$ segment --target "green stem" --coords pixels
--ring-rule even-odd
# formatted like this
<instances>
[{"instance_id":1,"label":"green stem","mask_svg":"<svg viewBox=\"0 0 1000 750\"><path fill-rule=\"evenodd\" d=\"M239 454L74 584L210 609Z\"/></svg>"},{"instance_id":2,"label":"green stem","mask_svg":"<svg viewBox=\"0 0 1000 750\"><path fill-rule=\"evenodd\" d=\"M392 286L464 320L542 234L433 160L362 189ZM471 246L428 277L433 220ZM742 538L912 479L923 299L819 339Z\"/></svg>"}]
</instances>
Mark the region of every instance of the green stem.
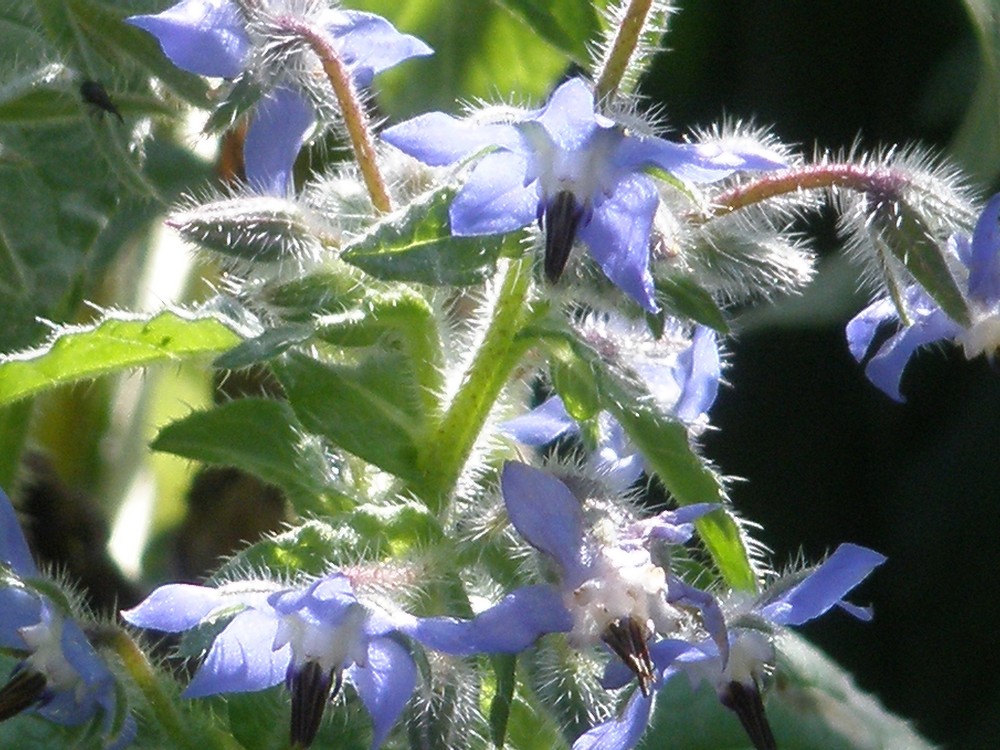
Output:
<instances>
[{"instance_id":1,"label":"green stem","mask_svg":"<svg viewBox=\"0 0 1000 750\"><path fill-rule=\"evenodd\" d=\"M516 366L527 344L516 338L524 323L525 304L530 283L532 259L527 255L509 262L493 312L493 316L482 343L466 373L457 392L419 460L424 480L420 493L434 512L439 514L446 509L448 499L491 411L512 369Z\"/></svg>"},{"instance_id":2,"label":"green stem","mask_svg":"<svg viewBox=\"0 0 1000 750\"><path fill-rule=\"evenodd\" d=\"M600 101L613 95L618 89L638 42L653 4L653 0L632 0L618 29L597 81L595 89L596 99Z\"/></svg>"},{"instance_id":3,"label":"green stem","mask_svg":"<svg viewBox=\"0 0 1000 750\"><path fill-rule=\"evenodd\" d=\"M118 655L132 680L142 693L156 720L169 739L171 747L195 750L205 750L205 737L203 732L194 731L177 710L173 700L162 687L156 673L145 654L125 631L117 628L102 632L102 640L112 647ZM236 750L241 747L236 741L223 732L217 731L213 733L215 741L212 745L225 750Z\"/></svg>"}]
</instances>

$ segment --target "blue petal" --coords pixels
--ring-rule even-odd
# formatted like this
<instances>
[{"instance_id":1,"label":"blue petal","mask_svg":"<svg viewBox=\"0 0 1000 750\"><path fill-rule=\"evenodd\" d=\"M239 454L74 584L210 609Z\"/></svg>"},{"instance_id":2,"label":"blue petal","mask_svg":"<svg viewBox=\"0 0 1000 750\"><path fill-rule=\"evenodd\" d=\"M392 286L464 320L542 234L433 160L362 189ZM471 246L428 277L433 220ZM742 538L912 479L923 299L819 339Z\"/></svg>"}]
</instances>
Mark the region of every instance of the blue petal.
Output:
<instances>
[{"instance_id":1,"label":"blue petal","mask_svg":"<svg viewBox=\"0 0 1000 750\"><path fill-rule=\"evenodd\" d=\"M785 163L778 154L762 148L759 144L745 144L741 147L725 147L724 142L691 144L680 144L653 137L641 138L628 136L614 153L615 164L625 171L633 171L649 166L657 166L681 179L697 183L714 182L741 170L768 170L783 167Z\"/></svg>"},{"instance_id":2,"label":"blue petal","mask_svg":"<svg viewBox=\"0 0 1000 750\"><path fill-rule=\"evenodd\" d=\"M674 511L664 511L653 517L639 522L634 525L645 538L663 540L672 544L682 544L688 541L694 533L693 521L713 511L722 508L721 504L715 503L697 503L682 507Z\"/></svg>"},{"instance_id":3,"label":"blue petal","mask_svg":"<svg viewBox=\"0 0 1000 750\"><path fill-rule=\"evenodd\" d=\"M183 0L157 15L139 15L128 18L127 22L149 32L157 38L166 56L179 68L200 75L228 78L235 78L242 71L250 46L241 15L236 5L228 0Z\"/></svg>"},{"instance_id":4,"label":"blue petal","mask_svg":"<svg viewBox=\"0 0 1000 750\"><path fill-rule=\"evenodd\" d=\"M623 492L638 480L645 469L645 461L628 437L620 423L612 418L607 431L587 463L611 492Z\"/></svg>"},{"instance_id":5,"label":"blue petal","mask_svg":"<svg viewBox=\"0 0 1000 750\"><path fill-rule=\"evenodd\" d=\"M391 23L381 16L364 12L344 10L334 14L334 20L325 26L335 41L335 49L351 70L351 74L359 86L369 86L375 74L390 68L411 57L431 55L434 51L421 40L410 35L400 33Z\"/></svg>"},{"instance_id":6,"label":"blue petal","mask_svg":"<svg viewBox=\"0 0 1000 750\"><path fill-rule=\"evenodd\" d=\"M595 208L590 222L579 230L579 237L588 247L592 256L610 280L650 312L656 312L659 308L653 299L654 287L649 268L650 233L659 198L657 191L649 179L641 175L631 175L618 182L612 195Z\"/></svg>"},{"instance_id":7,"label":"blue petal","mask_svg":"<svg viewBox=\"0 0 1000 750\"><path fill-rule=\"evenodd\" d=\"M649 723L653 701L653 696L645 696L637 689L633 693L621 714L590 730L576 740L571 750L629 750L638 744Z\"/></svg>"},{"instance_id":8,"label":"blue petal","mask_svg":"<svg viewBox=\"0 0 1000 750\"><path fill-rule=\"evenodd\" d=\"M691 345L678 356L674 376L682 391L675 408L675 415L684 422L692 422L708 411L717 396L719 383L721 376L721 366L715 332L708 327L699 325L695 329Z\"/></svg>"},{"instance_id":9,"label":"blue petal","mask_svg":"<svg viewBox=\"0 0 1000 750\"><path fill-rule=\"evenodd\" d=\"M274 593L267 599L268 603L280 615L296 614L315 624L322 624L336 626L355 608L360 606L348 578L340 572L334 572L314 582L306 588L289 590Z\"/></svg>"},{"instance_id":10,"label":"blue petal","mask_svg":"<svg viewBox=\"0 0 1000 750\"><path fill-rule=\"evenodd\" d=\"M727 664L729 653L729 633L725 618L717 599L710 593L689 585L678 578L671 576L668 585L668 602L673 603L685 603L700 610L703 626L717 647L723 665Z\"/></svg>"},{"instance_id":11,"label":"blue petal","mask_svg":"<svg viewBox=\"0 0 1000 750\"><path fill-rule=\"evenodd\" d=\"M347 677L352 683L372 718L373 730L372 750L381 746L400 715L416 685L417 671L412 659L405 648L390 638L379 638L369 644L367 667L363 668L352 666L347 672Z\"/></svg>"},{"instance_id":12,"label":"blue petal","mask_svg":"<svg viewBox=\"0 0 1000 750\"><path fill-rule=\"evenodd\" d=\"M870 549L852 544L841 544L829 558L802 581L760 609L761 614L777 624L796 626L818 617L840 602L846 594L859 584L877 567L886 561L886 557Z\"/></svg>"},{"instance_id":13,"label":"blue petal","mask_svg":"<svg viewBox=\"0 0 1000 750\"><path fill-rule=\"evenodd\" d=\"M566 586L573 589L587 576L582 556L584 521L580 503L564 484L549 474L521 463L508 461L504 466L501 478L501 487L510 520L521 535L536 548L552 556L560 566Z\"/></svg>"},{"instance_id":14,"label":"blue petal","mask_svg":"<svg viewBox=\"0 0 1000 750\"><path fill-rule=\"evenodd\" d=\"M659 676L668 670L675 661L681 657L701 659L706 658L703 652L689 642L677 639L662 639L648 645L649 654L657 677L656 690L662 685ZM635 673L619 659L615 658L606 665L604 673L600 681L601 686L609 690L618 689L626 685L635 677Z\"/></svg>"},{"instance_id":15,"label":"blue petal","mask_svg":"<svg viewBox=\"0 0 1000 750\"><path fill-rule=\"evenodd\" d=\"M504 422L499 425L499 431L525 445L536 446L543 446L561 436L574 433L579 431L579 425L567 412L560 396L553 396L526 414Z\"/></svg>"},{"instance_id":16,"label":"blue petal","mask_svg":"<svg viewBox=\"0 0 1000 750\"><path fill-rule=\"evenodd\" d=\"M573 151L584 147L600 124L610 128L611 121L601 117L600 122L595 115L594 96L586 82L579 78L573 78L560 85L553 93L548 103L535 119L543 126L557 148L564 151Z\"/></svg>"},{"instance_id":17,"label":"blue petal","mask_svg":"<svg viewBox=\"0 0 1000 750\"><path fill-rule=\"evenodd\" d=\"M267 195L285 196L292 187L292 171L297 156L315 122L315 115L311 105L301 94L287 87L278 87L263 97L256 107L254 117L248 129L244 147L245 170L248 184L253 188Z\"/></svg>"},{"instance_id":18,"label":"blue petal","mask_svg":"<svg viewBox=\"0 0 1000 750\"><path fill-rule=\"evenodd\" d=\"M525 177L528 167L528 159L521 154L507 151L495 151L484 156L473 170L469 178L454 200L450 208L451 232L457 236L472 236L504 233L524 227L536 218L539 200L537 183L525 184Z\"/></svg>"},{"instance_id":19,"label":"blue petal","mask_svg":"<svg viewBox=\"0 0 1000 750\"><path fill-rule=\"evenodd\" d=\"M0 587L0 648L4 648L25 651L26 645L19 632L21 628L33 626L41 621L42 613L42 603L40 598L30 590L23 588L11 586Z\"/></svg>"},{"instance_id":20,"label":"blue petal","mask_svg":"<svg viewBox=\"0 0 1000 750\"><path fill-rule=\"evenodd\" d=\"M381 134L381 139L403 152L428 165L437 167L449 165L492 146L510 149L518 147L522 140L513 126L504 124L484 125L458 119L441 112L427 113L386 129Z\"/></svg>"},{"instance_id":21,"label":"blue petal","mask_svg":"<svg viewBox=\"0 0 1000 750\"><path fill-rule=\"evenodd\" d=\"M517 653L529 647L543 634L555 632L568 632L573 626L572 617L563 604L560 593L550 586L538 585L519 588L509 594L497 604L468 620L446 617L422 618L403 631L428 648L453 655L469 655L479 653Z\"/></svg>"},{"instance_id":22,"label":"blue petal","mask_svg":"<svg viewBox=\"0 0 1000 750\"><path fill-rule=\"evenodd\" d=\"M981 215L973 232L969 264L968 294L973 298L983 302L988 305L992 305L1000 301L1000 192L991 198Z\"/></svg>"},{"instance_id":23,"label":"blue petal","mask_svg":"<svg viewBox=\"0 0 1000 750\"><path fill-rule=\"evenodd\" d=\"M249 609L237 615L216 638L206 659L185 691L184 697L192 698L227 692L245 692L261 690L284 681L291 659L291 648L288 644L277 650L271 650L277 634L279 621L275 614Z\"/></svg>"},{"instance_id":24,"label":"blue petal","mask_svg":"<svg viewBox=\"0 0 1000 750\"><path fill-rule=\"evenodd\" d=\"M7 564L15 573L27 577L33 577L38 575L38 570L34 562L10 500L4 492L0 489L0 562Z\"/></svg>"},{"instance_id":25,"label":"blue petal","mask_svg":"<svg viewBox=\"0 0 1000 750\"><path fill-rule=\"evenodd\" d=\"M121 616L129 623L139 627L173 633L184 631L196 626L213 611L225 603L226 598L219 589L188 584L170 584L162 586L155 590L142 602L133 609L122 611Z\"/></svg>"},{"instance_id":26,"label":"blue petal","mask_svg":"<svg viewBox=\"0 0 1000 750\"><path fill-rule=\"evenodd\" d=\"M930 311L911 311L913 318L913 324L905 328L886 341L865 368L865 373L871 382L894 400L901 402L905 401L900 390L900 383L903 371L910 358L919 347L936 341L952 339L964 330L940 310L935 309Z\"/></svg>"},{"instance_id":27,"label":"blue petal","mask_svg":"<svg viewBox=\"0 0 1000 750\"><path fill-rule=\"evenodd\" d=\"M861 362L865 357L880 326L889 322L894 322L899 320L897 309L891 299L885 298L876 301L865 308L852 318L846 326L846 336L850 352L857 362Z\"/></svg>"}]
</instances>

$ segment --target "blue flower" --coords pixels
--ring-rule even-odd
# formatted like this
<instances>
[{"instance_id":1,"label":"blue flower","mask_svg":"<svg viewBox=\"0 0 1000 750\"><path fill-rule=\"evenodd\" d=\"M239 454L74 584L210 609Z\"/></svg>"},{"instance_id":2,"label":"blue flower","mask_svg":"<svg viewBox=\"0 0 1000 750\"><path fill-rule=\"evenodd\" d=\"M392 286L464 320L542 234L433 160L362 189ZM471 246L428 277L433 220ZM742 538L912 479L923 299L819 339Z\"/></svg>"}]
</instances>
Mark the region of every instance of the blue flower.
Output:
<instances>
[{"instance_id":1,"label":"blue flower","mask_svg":"<svg viewBox=\"0 0 1000 750\"><path fill-rule=\"evenodd\" d=\"M372 749L380 747L399 717L416 684L417 672L411 655L393 636L396 632L434 633L434 628L420 628L420 619L359 601L347 576L335 571L303 587L280 588L266 581L247 581L214 588L185 584L171 584L160 587L138 606L121 614L127 621L137 626L174 633L186 631L236 613L214 640L205 659L183 694L192 698L222 693L258 691L283 682L292 694L291 745L306 748L315 738L327 699L338 692L344 680L352 684L373 721Z\"/></svg>"},{"instance_id":2,"label":"blue flower","mask_svg":"<svg viewBox=\"0 0 1000 750\"><path fill-rule=\"evenodd\" d=\"M903 326L883 343L867 363L865 372L870 381L894 400L901 402L905 400L900 391L900 381L906 365L918 348L939 341L953 341L962 345L967 358L996 351L1000 346L1000 194L996 194L986 205L971 236L956 234L948 239L949 254L956 262L955 267L967 271L967 297L972 323L968 328L951 319L921 286L914 284L904 290L902 296L909 323ZM874 302L855 316L847 325L846 334L850 351L859 363L865 358L881 326L888 323L900 324L899 312L891 299L884 298Z\"/></svg>"},{"instance_id":3,"label":"blue flower","mask_svg":"<svg viewBox=\"0 0 1000 750\"><path fill-rule=\"evenodd\" d=\"M32 580L42 578L30 554L9 498L0 490L0 563L4 568L0 587L0 647L23 656L6 685L0 688L0 721L25 711L34 713L47 720L64 726L79 726L101 717L106 747L112 749L123 748L132 742L136 729L134 721L119 704L115 679L76 622L68 617L53 601L32 587Z\"/></svg>"},{"instance_id":4,"label":"blue flower","mask_svg":"<svg viewBox=\"0 0 1000 750\"><path fill-rule=\"evenodd\" d=\"M646 645L656 632L674 632L681 615L667 600L667 573L652 561L648 548L653 539L682 544L693 534L692 521L718 508L715 504L692 505L634 523L620 530L614 540L599 538L587 530L580 502L561 481L542 471L517 462L508 462L502 471L501 488L510 521L524 539L555 562L559 583L526 586L513 591L497 604L468 621L451 618L427 618L412 631L427 647L453 654L516 653L528 648L543 634L563 632L576 647L589 647L603 642L638 678L641 690L646 693L654 677Z\"/></svg>"},{"instance_id":5,"label":"blue flower","mask_svg":"<svg viewBox=\"0 0 1000 750\"><path fill-rule=\"evenodd\" d=\"M648 311L657 311L649 265L650 233L659 198L655 183L643 170L659 168L682 180L711 183L741 170L774 169L785 165L780 156L755 143L736 144L730 149L717 144L678 144L658 138L627 134L624 128L596 111L593 93L587 83L577 77L559 86L546 106L510 123L484 123L457 119L440 112L427 113L383 131L383 140L431 166L446 166L485 151L450 207L451 231L458 236L504 233L518 229L537 219L545 231L545 273L552 283L560 278L575 239L580 238L609 279Z\"/></svg>"},{"instance_id":6,"label":"blue flower","mask_svg":"<svg viewBox=\"0 0 1000 750\"><path fill-rule=\"evenodd\" d=\"M315 109L303 89L309 82L294 83L287 59L280 65L268 65L266 53L282 32L282 15L293 18L303 10L281 0L264 0L259 3L241 4L231 0L183 0L159 14L130 16L126 21L155 35L167 57L181 69L201 75L234 79L258 64L277 69L260 71L261 82L267 85L247 134L244 149L248 184L269 194L282 195L288 190L294 161L316 121ZM375 75L411 57L431 54L431 48L415 37L398 32L387 20L374 14L318 6L310 10L310 23L327 34L330 42L360 87L370 85Z\"/></svg>"},{"instance_id":7,"label":"blue flower","mask_svg":"<svg viewBox=\"0 0 1000 750\"><path fill-rule=\"evenodd\" d=\"M670 583L670 602L698 609L708 637L696 643L668 637L648 645L656 688L672 676L685 671L693 681L706 681L713 685L723 705L735 712L757 750L773 750L775 743L763 706L761 684L775 657L774 634L776 628L801 625L837 607L865 621L872 619L870 610L845 602L844 597L887 559L883 555L858 545L841 544L827 560L810 571L780 578L754 599L735 593L720 601L710 594L673 579ZM636 693L622 715L588 732L573 749L599 747L603 750L628 750L637 742L651 710L648 697ZM631 680L630 672L623 664L610 664L602 681L606 688L620 688ZM587 736L594 738L609 736L622 739L617 743L594 745L591 740L583 741Z\"/></svg>"},{"instance_id":8,"label":"blue flower","mask_svg":"<svg viewBox=\"0 0 1000 750\"><path fill-rule=\"evenodd\" d=\"M625 365L634 371L662 411L696 428L705 420L705 415L715 400L721 375L721 366L715 332L705 326L696 326L689 344L681 350L663 355L647 331L644 336L637 336L612 317L604 324L610 331L595 333L594 325L584 325L583 338L635 342L623 348L638 350ZM596 448L589 458L590 469L613 490L622 491L634 483L645 469L645 462L620 425L610 414L603 412L598 416L599 438ZM500 424L501 432L526 445L543 446L560 437L578 434L581 426L567 411L561 397L553 396L526 414Z\"/></svg>"}]
</instances>

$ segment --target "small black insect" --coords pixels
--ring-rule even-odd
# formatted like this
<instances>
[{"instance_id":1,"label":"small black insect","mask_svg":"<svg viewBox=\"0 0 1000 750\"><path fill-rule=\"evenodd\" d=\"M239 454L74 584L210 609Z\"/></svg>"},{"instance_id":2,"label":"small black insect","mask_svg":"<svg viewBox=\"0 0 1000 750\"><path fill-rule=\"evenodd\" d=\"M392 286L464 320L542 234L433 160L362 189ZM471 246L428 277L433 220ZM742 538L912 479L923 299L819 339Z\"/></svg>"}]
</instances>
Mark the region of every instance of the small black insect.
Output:
<instances>
[{"instance_id":1,"label":"small black insect","mask_svg":"<svg viewBox=\"0 0 1000 750\"><path fill-rule=\"evenodd\" d=\"M91 80L84 80L80 86L80 94L84 102L91 104L97 109L111 114L118 118L120 122L125 123L120 112L112 101L105 87L99 82Z\"/></svg>"}]
</instances>

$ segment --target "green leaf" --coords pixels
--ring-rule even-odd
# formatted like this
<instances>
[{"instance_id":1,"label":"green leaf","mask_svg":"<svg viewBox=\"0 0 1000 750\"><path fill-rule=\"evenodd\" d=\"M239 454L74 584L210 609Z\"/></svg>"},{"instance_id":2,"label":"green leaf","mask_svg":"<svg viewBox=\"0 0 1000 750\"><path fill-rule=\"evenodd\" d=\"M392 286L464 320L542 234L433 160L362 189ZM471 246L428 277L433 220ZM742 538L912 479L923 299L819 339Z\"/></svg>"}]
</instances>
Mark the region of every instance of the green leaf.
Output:
<instances>
[{"instance_id":1,"label":"green leaf","mask_svg":"<svg viewBox=\"0 0 1000 750\"><path fill-rule=\"evenodd\" d=\"M517 657L513 654L494 654L490 658L495 680L495 692L490 702L489 721L492 741L495 748L503 748L506 738L507 728L514 699L514 693L516 685L516 671Z\"/></svg>"},{"instance_id":2,"label":"green leaf","mask_svg":"<svg viewBox=\"0 0 1000 750\"><path fill-rule=\"evenodd\" d=\"M784 750L930 750L933 746L919 735L903 720L887 711L876 699L860 690L848 673L800 636L788 632L779 639L779 655L773 686L766 696L766 710L778 746ZM669 747L673 750L754 750L735 715L721 705L713 688L705 683L693 692L687 679L674 678L659 692L656 711L650 728L644 738L644 748Z\"/></svg>"},{"instance_id":3,"label":"green leaf","mask_svg":"<svg viewBox=\"0 0 1000 750\"><path fill-rule=\"evenodd\" d=\"M242 550L230 559L209 579L209 583L215 585L232 580L245 579L247 570L270 571L276 576L290 577L296 575L321 575L329 571L331 563L357 561L358 550L363 540L355 530L343 524L333 524L319 520L309 520L290 530L257 542Z\"/></svg>"},{"instance_id":4,"label":"green leaf","mask_svg":"<svg viewBox=\"0 0 1000 750\"><path fill-rule=\"evenodd\" d=\"M342 259L381 279L410 281L439 286L461 286L479 284L494 273L503 242L503 235L479 237L456 237L451 234L448 210L456 191L454 187L447 186L438 189L413 202L404 209L379 221L360 237L345 246L341 255Z\"/></svg>"},{"instance_id":5,"label":"green leaf","mask_svg":"<svg viewBox=\"0 0 1000 750\"><path fill-rule=\"evenodd\" d=\"M328 468L322 447L306 439L290 406L283 402L264 399L246 398L229 402L206 411L193 412L188 416L163 428L150 446L155 450L163 451L211 464L236 467L284 489L300 513L331 510L319 500L328 490L326 479Z\"/></svg>"},{"instance_id":6,"label":"green leaf","mask_svg":"<svg viewBox=\"0 0 1000 750\"><path fill-rule=\"evenodd\" d=\"M56 328L46 344L40 348L0 357L0 406L48 389L132 368L176 361L204 354L212 354L232 347L241 339L225 320L213 312L174 309L146 315L109 312L93 324Z\"/></svg>"},{"instance_id":7,"label":"green leaf","mask_svg":"<svg viewBox=\"0 0 1000 750\"><path fill-rule=\"evenodd\" d=\"M275 365L275 371L295 412L306 429L323 436L353 454L400 477L414 480L418 476L416 461L419 441L424 437L427 427L421 400L405 355L389 352L373 352L358 365L326 364L300 354L293 354Z\"/></svg>"},{"instance_id":8,"label":"green leaf","mask_svg":"<svg viewBox=\"0 0 1000 750\"><path fill-rule=\"evenodd\" d=\"M390 19L401 31L418 36L434 49L434 56L410 60L378 76L376 86L387 112L396 119L430 110L454 111L455 101L495 100L509 91L539 102L546 97L555 81L565 70L569 59L520 19L491 0L408 0L405 4L394 0L356 0L351 7L376 13ZM419 79L423 85L413 86L414 79Z\"/></svg>"},{"instance_id":9,"label":"green leaf","mask_svg":"<svg viewBox=\"0 0 1000 750\"><path fill-rule=\"evenodd\" d=\"M687 277L674 276L656 279L656 290L663 297L663 301L669 312L687 318L725 334L729 333L729 325L725 315L712 296L695 281Z\"/></svg>"},{"instance_id":10,"label":"green leaf","mask_svg":"<svg viewBox=\"0 0 1000 750\"><path fill-rule=\"evenodd\" d=\"M943 311L956 322L966 326L970 325L970 318L964 295L952 275L942 246L933 236L917 211L899 202L895 202L876 211L876 226L879 232L881 241L894 256L901 261L917 281L940 306Z\"/></svg>"},{"instance_id":11,"label":"green leaf","mask_svg":"<svg viewBox=\"0 0 1000 750\"><path fill-rule=\"evenodd\" d=\"M948 151L950 156L960 164L973 183L980 184L992 184L1000 170L1000 110L996 107L1000 97L1000 17L992 0L965 0L964 4L978 43L981 64L975 90L964 118L956 131Z\"/></svg>"},{"instance_id":12,"label":"green leaf","mask_svg":"<svg viewBox=\"0 0 1000 750\"><path fill-rule=\"evenodd\" d=\"M592 0L564 0L556 5L549 0L495 0L499 5L503 6L522 19L539 35L580 65L586 66L589 61L588 43L594 42L600 30L599 19Z\"/></svg>"}]
</instances>

